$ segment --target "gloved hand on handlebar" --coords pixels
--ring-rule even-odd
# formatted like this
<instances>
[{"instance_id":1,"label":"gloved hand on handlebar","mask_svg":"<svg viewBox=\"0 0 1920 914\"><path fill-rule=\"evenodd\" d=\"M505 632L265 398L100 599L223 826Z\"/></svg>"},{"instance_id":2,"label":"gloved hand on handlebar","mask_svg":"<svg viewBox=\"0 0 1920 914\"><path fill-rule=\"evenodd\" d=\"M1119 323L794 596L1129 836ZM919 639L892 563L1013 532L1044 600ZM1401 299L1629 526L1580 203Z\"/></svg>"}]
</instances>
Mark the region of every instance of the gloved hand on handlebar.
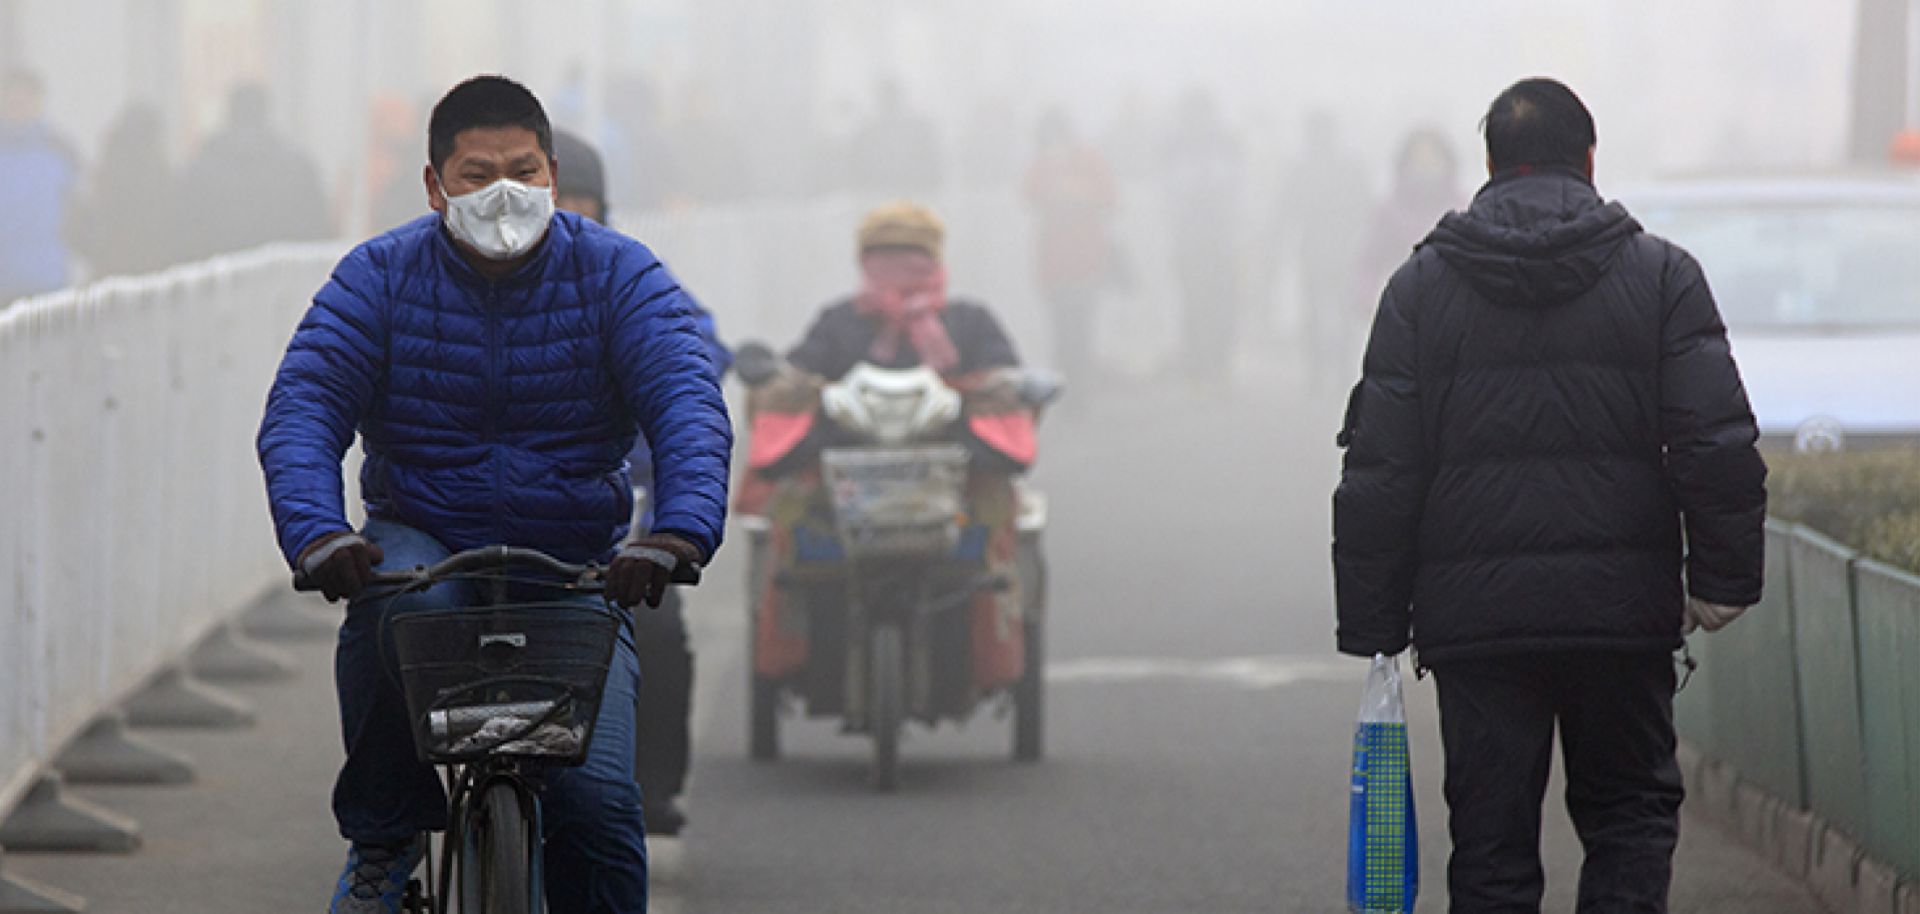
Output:
<instances>
[{"instance_id":1,"label":"gloved hand on handlebar","mask_svg":"<svg viewBox=\"0 0 1920 914\"><path fill-rule=\"evenodd\" d=\"M330 602L354 598L363 590L374 573L374 569L385 557L380 547L356 533L341 532L328 535L310 545L302 552L297 563L300 573L319 589Z\"/></svg>"},{"instance_id":2,"label":"gloved hand on handlebar","mask_svg":"<svg viewBox=\"0 0 1920 914\"><path fill-rule=\"evenodd\" d=\"M633 606L643 602L652 609L659 606L676 571L684 565L696 564L701 560L700 549L680 537L666 533L654 533L625 544L611 562L607 572L605 592L612 601L623 606Z\"/></svg>"}]
</instances>

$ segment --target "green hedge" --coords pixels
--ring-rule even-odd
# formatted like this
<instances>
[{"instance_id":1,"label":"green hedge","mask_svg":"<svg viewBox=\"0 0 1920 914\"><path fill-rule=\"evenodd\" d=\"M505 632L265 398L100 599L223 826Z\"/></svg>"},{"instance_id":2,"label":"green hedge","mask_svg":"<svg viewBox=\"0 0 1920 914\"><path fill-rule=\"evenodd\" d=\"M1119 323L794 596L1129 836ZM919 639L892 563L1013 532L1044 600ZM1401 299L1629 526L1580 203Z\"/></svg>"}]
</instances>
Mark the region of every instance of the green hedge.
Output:
<instances>
[{"instance_id":1,"label":"green hedge","mask_svg":"<svg viewBox=\"0 0 1920 914\"><path fill-rule=\"evenodd\" d=\"M1824 454L1769 453L1769 511L1773 516L1805 524L1887 563L1920 573L1920 449L1903 448Z\"/></svg>"}]
</instances>

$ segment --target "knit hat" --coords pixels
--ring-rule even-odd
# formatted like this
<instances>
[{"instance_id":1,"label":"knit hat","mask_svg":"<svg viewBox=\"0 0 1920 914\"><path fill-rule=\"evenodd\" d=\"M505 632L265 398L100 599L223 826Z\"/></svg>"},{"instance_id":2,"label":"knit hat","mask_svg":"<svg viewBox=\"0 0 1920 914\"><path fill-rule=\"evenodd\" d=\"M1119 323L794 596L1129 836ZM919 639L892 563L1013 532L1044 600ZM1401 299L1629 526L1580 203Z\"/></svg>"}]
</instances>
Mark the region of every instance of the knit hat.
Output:
<instances>
[{"instance_id":1,"label":"knit hat","mask_svg":"<svg viewBox=\"0 0 1920 914\"><path fill-rule=\"evenodd\" d=\"M552 132L555 158L558 164L559 193L590 198L598 202L604 211L607 199L604 171L600 157L590 144L575 134L555 128Z\"/></svg>"},{"instance_id":2,"label":"knit hat","mask_svg":"<svg viewBox=\"0 0 1920 914\"><path fill-rule=\"evenodd\" d=\"M862 254L879 247L908 247L924 251L938 261L943 258L944 224L931 210L919 204L904 200L883 205L869 212L863 221L857 234L859 249Z\"/></svg>"}]
</instances>

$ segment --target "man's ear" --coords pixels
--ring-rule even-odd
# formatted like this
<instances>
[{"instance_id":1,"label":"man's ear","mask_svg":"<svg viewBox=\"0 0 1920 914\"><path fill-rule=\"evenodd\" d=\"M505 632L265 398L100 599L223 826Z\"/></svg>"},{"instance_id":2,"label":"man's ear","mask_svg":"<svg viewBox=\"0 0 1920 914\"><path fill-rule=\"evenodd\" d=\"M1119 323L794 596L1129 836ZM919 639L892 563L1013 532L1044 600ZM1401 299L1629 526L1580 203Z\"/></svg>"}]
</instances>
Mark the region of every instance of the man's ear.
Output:
<instances>
[{"instance_id":1,"label":"man's ear","mask_svg":"<svg viewBox=\"0 0 1920 914\"><path fill-rule=\"evenodd\" d=\"M1495 173L1495 167L1490 153L1485 159L1486 169L1489 177L1492 177Z\"/></svg>"},{"instance_id":2,"label":"man's ear","mask_svg":"<svg viewBox=\"0 0 1920 914\"><path fill-rule=\"evenodd\" d=\"M1587 151L1585 170L1585 175L1590 183L1594 180L1595 174L1596 146L1590 146Z\"/></svg>"},{"instance_id":3,"label":"man's ear","mask_svg":"<svg viewBox=\"0 0 1920 914\"><path fill-rule=\"evenodd\" d=\"M429 164L423 167L422 176L430 209L439 213L444 213L447 205L445 196L436 177L433 166Z\"/></svg>"}]
</instances>

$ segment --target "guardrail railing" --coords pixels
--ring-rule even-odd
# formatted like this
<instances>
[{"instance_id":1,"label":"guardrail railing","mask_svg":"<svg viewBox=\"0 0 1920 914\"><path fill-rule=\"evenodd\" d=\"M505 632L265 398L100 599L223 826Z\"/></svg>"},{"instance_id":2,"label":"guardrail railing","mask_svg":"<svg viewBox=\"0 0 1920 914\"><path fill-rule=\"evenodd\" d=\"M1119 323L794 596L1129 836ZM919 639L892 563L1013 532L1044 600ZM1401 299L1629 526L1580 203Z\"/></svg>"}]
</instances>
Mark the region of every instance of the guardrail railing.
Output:
<instances>
[{"instance_id":1,"label":"guardrail railing","mask_svg":"<svg viewBox=\"0 0 1920 914\"><path fill-rule=\"evenodd\" d=\"M273 246L140 278L115 278L20 302L0 310L0 609L0 814L11 808L37 772L100 711L113 706L269 586L284 585L285 571L274 547L252 443L273 371L300 316L341 252L337 245Z\"/></svg>"}]
</instances>

